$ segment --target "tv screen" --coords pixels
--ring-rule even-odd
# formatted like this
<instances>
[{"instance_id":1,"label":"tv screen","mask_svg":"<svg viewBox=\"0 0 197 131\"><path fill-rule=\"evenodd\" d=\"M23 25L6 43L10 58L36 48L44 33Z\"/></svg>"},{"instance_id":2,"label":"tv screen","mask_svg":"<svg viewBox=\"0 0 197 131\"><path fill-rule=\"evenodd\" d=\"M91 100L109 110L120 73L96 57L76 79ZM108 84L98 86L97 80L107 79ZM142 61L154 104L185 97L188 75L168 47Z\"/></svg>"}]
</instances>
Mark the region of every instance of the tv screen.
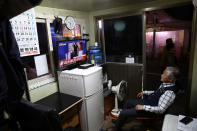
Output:
<instances>
[{"instance_id":1,"label":"tv screen","mask_svg":"<svg viewBox=\"0 0 197 131\"><path fill-rule=\"evenodd\" d=\"M86 60L86 41L84 40L73 40L71 41L57 41L56 44L56 56L57 68L60 70L64 69L68 69L72 65L77 64Z\"/></svg>"}]
</instances>

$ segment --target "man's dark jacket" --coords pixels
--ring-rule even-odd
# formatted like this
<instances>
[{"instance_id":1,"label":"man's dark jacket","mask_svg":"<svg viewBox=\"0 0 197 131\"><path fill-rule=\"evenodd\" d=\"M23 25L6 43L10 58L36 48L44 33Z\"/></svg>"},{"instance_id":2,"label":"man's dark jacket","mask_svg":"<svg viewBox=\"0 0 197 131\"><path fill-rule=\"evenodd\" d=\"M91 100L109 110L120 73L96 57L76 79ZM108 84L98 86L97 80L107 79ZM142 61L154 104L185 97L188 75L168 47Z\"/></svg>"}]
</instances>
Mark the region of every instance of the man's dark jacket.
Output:
<instances>
[{"instance_id":1,"label":"man's dark jacket","mask_svg":"<svg viewBox=\"0 0 197 131\"><path fill-rule=\"evenodd\" d=\"M24 92L24 90L26 87L26 82L25 78L24 69L21 62L20 57L20 56L16 40L15 39L14 35L11 28L11 25L8 19L6 19L0 18L0 106L0 111L4 109L1 108L4 108L4 103L7 103L7 101L11 101L20 100Z\"/></svg>"}]
</instances>

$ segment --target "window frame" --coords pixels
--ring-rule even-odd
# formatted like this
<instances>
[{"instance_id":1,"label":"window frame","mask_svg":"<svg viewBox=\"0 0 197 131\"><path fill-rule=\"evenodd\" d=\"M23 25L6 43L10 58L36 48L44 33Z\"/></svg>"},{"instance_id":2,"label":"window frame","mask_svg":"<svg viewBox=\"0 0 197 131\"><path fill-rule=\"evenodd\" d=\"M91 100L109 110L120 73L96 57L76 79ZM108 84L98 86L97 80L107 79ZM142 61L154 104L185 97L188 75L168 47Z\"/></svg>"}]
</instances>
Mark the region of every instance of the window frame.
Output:
<instances>
[{"instance_id":1,"label":"window frame","mask_svg":"<svg viewBox=\"0 0 197 131\"><path fill-rule=\"evenodd\" d=\"M53 55L52 38L51 40L50 24L49 20L45 18L36 18L36 23L45 23L46 27L47 38L48 44L49 62L47 62L51 65L47 66L50 68L50 72L49 73L42 76L39 76L30 80L27 79L27 84L29 92L30 91L45 85L56 81L55 76L55 72ZM27 73L26 74L27 76Z\"/></svg>"},{"instance_id":2,"label":"window frame","mask_svg":"<svg viewBox=\"0 0 197 131\"><path fill-rule=\"evenodd\" d=\"M116 14L104 16L99 16L95 17L95 27L96 31L95 29L96 38L95 39L99 41L99 39L102 40L103 54L104 59L104 63L115 63L126 64L143 65L145 66L146 64L146 53L144 53L146 50L146 43L145 45L146 39L146 34L145 36L146 30L146 16L145 11L138 11L134 12L130 12L122 14ZM105 45L104 28L104 20L112 19L117 18L132 16L136 16L134 15L141 15L142 19L142 50L141 48L142 52L141 58L142 56L142 61L140 62L131 63L117 62L108 62L106 59L106 52ZM99 28L98 25L98 21L101 20L102 22L102 32L99 36L98 32ZM100 39L99 37L100 35Z\"/></svg>"}]
</instances>

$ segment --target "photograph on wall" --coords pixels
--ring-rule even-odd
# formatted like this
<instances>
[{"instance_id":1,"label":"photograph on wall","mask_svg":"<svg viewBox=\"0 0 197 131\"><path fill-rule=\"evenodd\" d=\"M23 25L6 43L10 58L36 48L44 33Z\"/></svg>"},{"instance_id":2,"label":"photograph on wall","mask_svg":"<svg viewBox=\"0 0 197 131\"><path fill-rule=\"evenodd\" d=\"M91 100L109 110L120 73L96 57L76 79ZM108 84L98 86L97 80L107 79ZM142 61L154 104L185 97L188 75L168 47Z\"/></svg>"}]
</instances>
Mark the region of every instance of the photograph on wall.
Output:
<instances>
[{"instance_id":1,"label":"photograph on wall","mask_svg":"<svg viewBox=\"0 0 197 131\"><path fill-rule=\"evenodd\" d=\"M66 24L63 24L62 27L63 38L67 39L66 38L70 39L68 38L73 39L73 38L76 39L80 39L81 37L81 28L79 24L76 24L74 29L73 30L69 30L66 26Z\"/></svg>"},{"instance_id":2,"label":"photograph on wall","mask_svg":"<svg viewBox=\"0 0 197 131\"><path fill-rule=\"evenodd\" d=\"M78 24L76 24L74 30L75 38L81 38L81 26Z\"/></svg>"},{"instance_id":3,"label":"photograph on wall","mask_svg":"<svg viewBox=\"0 0 197 131\"><path fill-rule=\"evenodd\" d=\"M71 38L71 39L75 37L74 34L74 30L69 30L66 26L66 24L63 24L62 27L63 38Z\"/></svg>"},{"instance_id":4,"label":"photograph on wall","mask_svg":"<svg viewBox=\"0 0 197 131\"><path fill-rule=\"evenodd\" d=\"M37 29L35 17L35 13L33 8L11 19L10 21L12 28L14 34L19 48L20 55L21 57L25 56L34 55L40 54L39 43L37 33Z\"/></svg>"}]
</instances>

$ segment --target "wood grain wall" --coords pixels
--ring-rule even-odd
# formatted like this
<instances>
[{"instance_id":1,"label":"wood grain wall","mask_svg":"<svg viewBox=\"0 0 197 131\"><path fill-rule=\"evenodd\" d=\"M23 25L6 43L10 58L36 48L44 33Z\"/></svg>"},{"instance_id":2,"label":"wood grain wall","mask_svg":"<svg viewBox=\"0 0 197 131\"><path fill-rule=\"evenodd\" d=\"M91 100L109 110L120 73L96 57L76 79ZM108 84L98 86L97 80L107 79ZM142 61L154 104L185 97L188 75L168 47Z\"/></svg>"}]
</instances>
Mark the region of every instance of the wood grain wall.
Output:
<instances>
[{"instance_id":1,"label":"wood grain wall","mask_svg":"<svg viewBox=\"0 0 197 131\"><path fill-rule=\"evenodd\" d=\"M121 80L123 80L127 81L127 86L128 84L127 91L127 95L126 99L135 99L138 92L140 92L142 89L142 69L143 65L141 64L134 64L116 63L107 63L106 65L106 69L108 77L108 79L111 79L112 81L113 86L118 84Z\"/></svg>"}]
</instances>

